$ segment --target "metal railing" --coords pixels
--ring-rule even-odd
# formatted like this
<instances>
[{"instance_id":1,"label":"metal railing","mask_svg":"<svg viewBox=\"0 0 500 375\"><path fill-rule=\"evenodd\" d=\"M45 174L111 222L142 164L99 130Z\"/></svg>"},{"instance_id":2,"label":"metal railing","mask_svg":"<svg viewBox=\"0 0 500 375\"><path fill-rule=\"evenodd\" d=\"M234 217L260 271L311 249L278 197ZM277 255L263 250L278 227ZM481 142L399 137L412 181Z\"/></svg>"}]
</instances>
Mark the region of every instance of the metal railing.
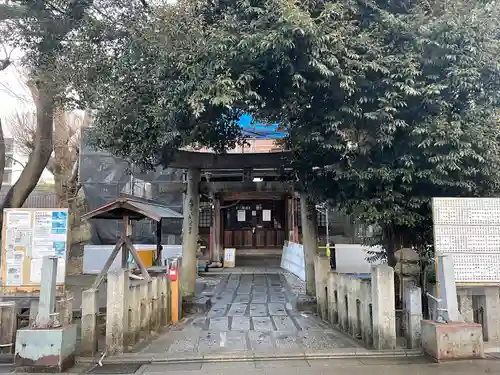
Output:
<instances>
[{"instance_id":1,"label":"metal railing","mask_svg":"<svg viewBox=\"0 0 500 375\"><path fill-rule=\"evenodd\" d=\"M426 296L429 298L434 301L437 305L436 309L437 315L438 316L434 317L434 314L430 313L430 318L435 321L439 323L447 323L448 321L447 316L448 318L448 310L446 307L442 307L442 302L443 300L432 295L428 292L427 291Z\"/></svg>"}]
</instances>

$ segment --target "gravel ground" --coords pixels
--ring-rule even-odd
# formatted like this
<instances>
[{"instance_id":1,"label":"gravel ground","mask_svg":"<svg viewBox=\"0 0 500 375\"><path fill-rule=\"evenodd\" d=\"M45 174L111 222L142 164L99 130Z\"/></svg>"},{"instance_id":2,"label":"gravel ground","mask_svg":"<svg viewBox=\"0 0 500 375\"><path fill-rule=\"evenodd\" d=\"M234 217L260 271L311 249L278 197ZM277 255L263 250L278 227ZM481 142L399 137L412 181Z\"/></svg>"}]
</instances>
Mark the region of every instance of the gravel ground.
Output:
<instances>
[{"instance_id":1,"label":"gravel ground","mask_svg":"<svg viewBox=\"0 0 500 375\"><path fill-rule=\"evenodd\" d=\"M305 282L300 279L295 275L289 272L283 271L282 275L283 274L291 289L295 296L304 295L305 295L306 291L306 286Z\"/></svg>"}]
</instances>

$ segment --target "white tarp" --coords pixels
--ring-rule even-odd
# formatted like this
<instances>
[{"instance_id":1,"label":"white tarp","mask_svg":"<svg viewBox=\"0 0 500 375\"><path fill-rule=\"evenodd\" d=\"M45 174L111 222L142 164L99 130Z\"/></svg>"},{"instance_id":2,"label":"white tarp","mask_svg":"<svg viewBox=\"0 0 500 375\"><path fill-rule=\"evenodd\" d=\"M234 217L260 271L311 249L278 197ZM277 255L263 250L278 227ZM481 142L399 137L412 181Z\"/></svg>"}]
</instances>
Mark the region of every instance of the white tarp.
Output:
<instances>
[{"instance_id":1,"label":"white tarp","mask_svg":"<svg viewBox=\"0 0 500 375\"><path fill-rule=\"evenodd\" d=\"M375 252L379 252L383 251L382 247L378 246L369 247L358 244L335 244L336 271L340 273L371 273L371 269L372 265L380 264L380 260L373 263L368 262L366 258L370 256L367 251Z\"/></svg>"},{"instance_id":2,"label":"white tarp","mask_svg":"<svg viewBox=\"0 0 500 375\"><path fill-rule=\"evenodd\" d=\"M84 245L83 270L83 274L99 274L113 250L115 246L113 245ZM162 252L163 264L165 264L165 259L180 256L182 255L182 245L162 245ZM134 244L134 246L138 251L143 250L155 250L157 245L152 245ZM121 254L119 253L115 259L110 269L111 270L119 269L121 262Z\"/></svg>"},{"instance_id":3,"label":"white tarp","mask_svg":"<svg viewBox=\"0 0 500 375\"><path fill-rule=\"evenodd\" d=\"M306 277L305 272L305 262L304 249L303 245L291 242L285 241L283 248L281 263L281 268L292 273L298 277L305 282Z\"/></svg>"}]
</instances>

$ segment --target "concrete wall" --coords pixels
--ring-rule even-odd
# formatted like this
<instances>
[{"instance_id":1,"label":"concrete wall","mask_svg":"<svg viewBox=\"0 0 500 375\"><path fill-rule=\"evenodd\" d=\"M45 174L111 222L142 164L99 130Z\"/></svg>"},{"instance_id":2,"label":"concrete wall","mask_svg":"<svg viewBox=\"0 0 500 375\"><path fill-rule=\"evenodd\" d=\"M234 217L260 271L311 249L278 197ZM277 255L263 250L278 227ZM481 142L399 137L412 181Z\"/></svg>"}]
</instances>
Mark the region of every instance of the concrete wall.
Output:
<instances>
[{"instance_id":1,"label":"concrete wall","mask_svg":"<svg viewBox=\"0 0 500 375\"><path fill-rule=\"evenodd\" d=\"M500 343L500 288L497 286L489 287L457 287L457 295L459 310L464 321L469 323L473 322L482 324L484 340L491 343Z\"/></svg>"},{"instance_id":2,"label":"concrete wall","mask_svg":"<svg viewBox=\"0 0 500 375\"><path fill-rule=\"evenodd\" d=\"M322 318L347 333L354 338L362 341L366 346L378 349L392 349L396 347L395 300L394 295L394 273L392 268L386 265L379 265L372 268L369 277L339 273L330 270L329 259L323 256L317 256L315 260L316 286L316 296L319 312Z\"/></svg>"}]
</instances>

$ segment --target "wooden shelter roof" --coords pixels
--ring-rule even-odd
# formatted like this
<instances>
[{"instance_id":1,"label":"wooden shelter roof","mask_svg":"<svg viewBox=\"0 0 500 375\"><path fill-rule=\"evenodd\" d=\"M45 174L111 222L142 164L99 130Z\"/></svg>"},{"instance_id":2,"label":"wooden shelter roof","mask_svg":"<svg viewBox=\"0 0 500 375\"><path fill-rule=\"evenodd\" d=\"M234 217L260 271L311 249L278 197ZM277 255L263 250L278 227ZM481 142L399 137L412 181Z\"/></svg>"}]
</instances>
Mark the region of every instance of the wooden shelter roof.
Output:
<instances>
[{"instance_id":1,"label":"wooden shelter roof","mask_svg":"<svg viewBox=\"0 0 500 375\"><path fill-rule=\"evenodd\" d=\"M127 216L132 220L140 220L144 218L149 218L157 222L165 218L175 218L182 219L183 215L161 204L145 202L129 197L119 197L114 201L104 205L82 216L83 219L100 219L119 220L126 216Z\"/></svg>"}]
</instances>

